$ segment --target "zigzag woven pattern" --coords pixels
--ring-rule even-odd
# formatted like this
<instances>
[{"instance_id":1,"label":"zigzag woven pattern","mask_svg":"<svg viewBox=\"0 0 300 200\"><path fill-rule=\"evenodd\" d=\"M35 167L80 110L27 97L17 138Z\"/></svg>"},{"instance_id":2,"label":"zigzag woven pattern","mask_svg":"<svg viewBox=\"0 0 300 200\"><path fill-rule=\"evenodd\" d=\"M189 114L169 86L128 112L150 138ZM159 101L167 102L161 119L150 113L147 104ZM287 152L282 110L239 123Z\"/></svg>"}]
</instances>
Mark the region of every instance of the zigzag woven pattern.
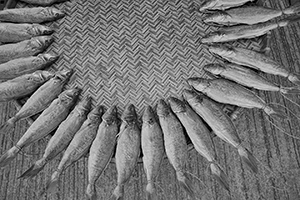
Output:
<instances>
[{"instance_id":1,"label":"zigzag woven pattern","mask_svg":"<svg viewBox=\"0 0 300 200\"><path fill-rule=\"evenodd\" d=\"M83 95L91 95L96 102L109 106L115 104L122 110L126 104L131 103L135 104L140 115L145 104L154 105L159 98L165 98L171 95L180 96L183 89L188 87L185 78L204 75L202 68L207 63L216 62L216 58L209 53L203 44L199 44L199 39L206 34L216 29L204 24L201 20L204 15L197 11L196 6L199 1L187 0L173 0L169 1L161 0L100 0L71 0L73 1L54 6L66 12L66 16L62 19L48 25L58 28L54 34L55 42L47 51L62 55L60 59L53 67L56 69L73 68L75 72L69 86L79 85L83 90ZM253 42L244 41L234 44L254 49L259 47L260 39ZM19 3L17 7L25 7L27 4Z\"/></svg>"}]
</instances>

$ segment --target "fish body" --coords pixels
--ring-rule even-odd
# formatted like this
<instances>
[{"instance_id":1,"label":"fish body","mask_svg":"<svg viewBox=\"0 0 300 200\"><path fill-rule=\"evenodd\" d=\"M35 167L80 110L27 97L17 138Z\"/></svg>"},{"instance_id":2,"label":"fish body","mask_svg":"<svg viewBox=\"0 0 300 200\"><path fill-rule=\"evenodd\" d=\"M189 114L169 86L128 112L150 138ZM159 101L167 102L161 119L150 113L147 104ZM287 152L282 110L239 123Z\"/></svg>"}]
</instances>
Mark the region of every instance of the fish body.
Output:
<instances>
[{"instance_id":1,"label":"fish body","mask_svg":"<svg viewBox=\"0 0 300 200\"><path fill-rule=\"evenodd\" d=\"M248 150L242 146L241 141L238 135L236 128L231 120L217 104L207 98L202 94L196 94L195 92L188 90L184 90L183 94L185 99L197 114L200 115L203 120L211 127L214 132L218 137L238 150L239 154L243 160L250 168L253 172L257 173L258 169L256 160Z\"/></svg>"},{"instance_id":2,"label":"fish body","mask_svg":"<svg viewBox=\"0 0 300 200\"><path fill-rule=\"evenodd\" d=\"M78 88L67 90L60 94L58 98L54 100L48 108L44 110L41 114L33 123L19 140L16 144L3 155L0 158L0 167L3 167L9 163L12 159L16 157L18 153L21 149L46 136L58 126L67 116L71 107L75 102L80 92Z\"/></svg>"},{"instance_id":3,"label":"fish body","mask_svg":"<svg viewBox=\"0 0 300 200\"><path fill-rule=\"evenodd\" d=\"M151 106L147 106L144 112L143 117L143 121L141 135L141 143L143 155L143 160L144 170L146 174L147 180L146 192L149 199L153 199L155 192L154 181L157 176L163 159L165 154L164 145L163 135L162 130L157 120L156 120L154 112Z\"/></svg>"},{"instance_id":4,"label":"fish body","mask_svg":"<svg viewBox=\"0 0 300 200\"><path fill-rule=\"evenodd\" d=\"M201 13L202 12L209 10L225 10L229 8L236 7L243 5L249 2L253 2L255 0L206 0L200 7L199 9Z\"/></svg>"},{"instance_id":5,"label":"fish body","mask_svg":"<svg viewBox=\"0 0 300 200\"><path fill-rule=\"evenodd\" d=\"M38 54L45 50L53 41L53 38L50 36L39 36L37 37L32 38L29 40L25 40L18 43L14 43L2 45L0 47L0 64L3 63L19 58L33 56Z\"/></svg>"},{"instance_id":6,"label":"fish body","mask_svg":"<svg viewBox=\"0 0 300 200\"><path fill-rule=\"evenodd\" d=\"M39 87L44 83L54 76L54 74L50 72L46 71L41 71L39 70L31 74L26 74L16 78L0 83L0 102L10 101L11 100L16 99L27 96L28 95L32 93Z\"/></svg>"},{"instance_id":7,"label":"fish body","mask_svg":"<svg viewBox=\"0 0 300 200\"><path fill-rule=\"evenodd\" d=\"M29 169L20 176L20 178L32 177L38 174L44 167L44 166L66 148L74 136L86 119L91 106L91 99L92 98L88 97L78 103L78 104L72 111L68 116L59 126L55 133L51 138L48 143L43 155L41 159L37 160Z\"/></svg>"},{"instance_id":8,"label":"fish body","mask_svg":"<svg viewBox=\"0 0 300 200\"><path fill-rule=\"evenodd\" d=\"M23 58L19 58L0 64L0 78L1 80L5 80L12 79L25 74L33 73L34 71L43 69L49 66L55 62L58 58L58 56L56 55L45 53L47 54L40 54L37 56L32 56Z\"/></svg>"},{"instance_id":9,"label":"fish body","mask_svg":"<svg viewBox=\"0 0 300 200\"><path fill-rule=\"evenodd\" d=\"M101 176L108 165L113 155L115 149L116 141L116 136L118 132L117 110L116 106L112 106L109 110L108 109L102 117L102 121L100 125L98 130L97 135L91 146L88 161L88 184L86 193L89 199L97 199L96 192L95 184L97 180Z\"/></svg>"},{"instance_id":10,"label":"fish body","mask_svg":"<svg viewBox=\"0 0 300 200\"><path fill-rule=\"evenodd\" d=\"M0 21L4 22L23 23L40 23L52 21L59 19L63 17L64 17L64 13L57 9L52 7L34 7L32 8L18 8L8 9L0 11Z\"/></svg>"},{"instance_id":11,"label":"fish body","mask_svg":"<svg viewBox=\"0 0 300 200\"><path fill-rule=\"evenodd\" d=\"M226 174L220 167L215 158L213 149L214 145L211 139L210 132L200 117L192 109L188 104L174 97L170 97L169 101L172 110L176 115L186 130L188 135L192 142L197 152L205 158L209 162L212 173L223 187L227 190L229 190L229 185Z\"/></svg>"},{"instance_id":12,"label":"fish body","mask_svg":"<svg viewBox=\"0 0 300 200\"><path fill-rule=\"evenodd\" d=\"M292 82L297 85L300 85L300 80L299 75L294 73L283 67L280 63L266 55L265 54L243 48L237 47L215 46L210 46L209 51L213 54L217 55L228 61L236 64L245 66L270 74L281 76L286 78Z\"/></svg>"},{"instance_id":13,"label":"fish body","mask_svg":"<svg viewBox=\"0 0 300 200\"><path fill-rule=\"evenodd\" d=\"M158 101L157 108L157 113L159 120L163 133L164 143L165 147L165 151L169 161L175 170L177 179L180 184L193 199L195 199L195 196L191 182L186 175L185 170L185 166L187 162L188 154L188 149L186 140L184 135L184 131L182 126L180 122L172 112L170 108L163 99Z\"/></svg>"},{"instance_id":14,"label":"fish body","mask_svg":"<svg viewBox=\"0 0 300 200\"><path fill-rule=\"evenodd\" d=\"M120 132L118 134L118 138L116 152L115 156L117 172L117 186L114 190L113 195L116 199L122 199L124 194L124 186L128 181L135 168L140 154L141 138L141 133L137 123L137 116L135 108L131 103L125 109L122 115L121 120L122 118L122 123L120 128Z\"/></svg>"},{"instance_id":15,"label":"fish body","mask_svg":"<svg viewBox=\"0 0 300 200\"><path fill-rule=\"evenodd\" d=\"M35 24L24 24L6 23L2 23L4 22L0 23L0 43L14 43L22 41L31 39L33 37L44 35L49 35L53 33L55 31L51 28L43 25Z\"/></svg>"},{"instance_id":16,"label":"fish body","mask_svg":"<svg viewBox=\"0 0 300 200\"><path fill-rule=\"evenodd\" d=\"M61 3L66 1L68 0L20 0L26 3L35 5L44 6L50 6L56 3Z\"/></svg>"},{"instance_id":17,"label":"fish body","mask_svg":"<svg viewBox=\"0 0 300 200\"><path fill-rule=\"evenodd\" d=\"M87 118L82 125L71 141L64 153L62 158L58 166L55 171L52 175L50 180L47 183L46 190L51 193L54 191L55 187L57 184L60 176L63 171L78 160L88 152L92 143L96 136L99 125L101 122L101 118L104 112L104 107L102 106L97 106L89 113Z\"/></svg>"}]
</instances>

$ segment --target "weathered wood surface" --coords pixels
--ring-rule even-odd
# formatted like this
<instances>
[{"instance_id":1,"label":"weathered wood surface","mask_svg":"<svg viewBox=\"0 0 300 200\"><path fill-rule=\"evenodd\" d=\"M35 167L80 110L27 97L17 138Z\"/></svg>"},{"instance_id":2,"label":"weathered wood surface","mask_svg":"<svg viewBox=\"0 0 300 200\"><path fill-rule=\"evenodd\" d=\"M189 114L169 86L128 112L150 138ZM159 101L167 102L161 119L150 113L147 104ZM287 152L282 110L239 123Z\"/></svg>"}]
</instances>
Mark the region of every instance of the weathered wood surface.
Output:
<instances>
[{"instance_id":1,"label":"weathered wood surface","mask_svg":"<svg viewBox=\"0 0 300 200\"><path fill-rule=\"evenodd\" d=\"M241 161L235 149L215 137L214 141L217 157L228 175L230 182L230 194L221 188L210 175L207 162L193 150L189 154L190 163L186 166L186 170L201 179L202 183L195 178L192 179L198 199L217 200L229 199L236 200L258 199L277 200L293 200L300 199L299 189L300 185L300 170L299 149L300 141L293 139L270 125L265 114L258 110L248 110L235 122L244 143L261 162L258 175L252 174ZM9 166L0 170L0 200L15 200L20 199L29 200L38 199L73 200L86 199L85 194L87 183L87 157L83 158L65 171L59 183L57 195L39 197L39 192L44 188L47 181L61 157L61 154L49 164L45 168L38 176L32 179L24 180L17 179L32 163L40 157L49 138L36 142L24 151L40 155L26 156L19 155ZM296 23L290 26L272 32L271 55L285 66L296 72L300 72L300 24ZM172 199L176 200L189 199L187 195L177 183L174 171L166 159L161 168L157 182L158 199ZM125 199L132 200L140 200L145 199L145 190L146 180L142 165L138 165L131 179L125 187ZM101 178L97 182L97 192L100 199L109 199L116 184L116 170L114 164L110 164ZM28 127L26 120L18 123L13 133L0 133L0 154L14 145L13 141L18 140ZM290 109L299 117L300 112L299 108L283 98L279 93L259 92L259 95L271 103L278 103ZM300 137L299 133L300 127L299 120L286 111L290 120L286 122L277 122L276 124L288 133ZM0 103L0 125L16 112L15 105L11 103ZM288 6L288 1L266 0L266 6L280 9ZM286 86L292 85L282 78L268 75L269 79ZM299 96L295 95L291 98L296 102L300 103ZM271 169L275 174L270 173L266 168Z\"/></svg>"}]
</instances>

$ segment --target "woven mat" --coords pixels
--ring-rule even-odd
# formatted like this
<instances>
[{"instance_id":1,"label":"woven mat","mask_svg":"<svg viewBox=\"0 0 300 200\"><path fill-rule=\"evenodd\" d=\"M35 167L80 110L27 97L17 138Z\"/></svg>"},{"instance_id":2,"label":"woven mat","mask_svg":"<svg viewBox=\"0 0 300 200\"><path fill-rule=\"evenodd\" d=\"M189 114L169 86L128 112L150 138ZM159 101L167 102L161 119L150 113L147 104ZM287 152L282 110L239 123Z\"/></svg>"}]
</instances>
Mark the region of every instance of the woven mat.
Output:
<instances>
[{"instance_id":1,"label":"woven mat","mask_svg":"<svg viewBox=\"0 0 300 200\"><path fill-rule=\"evenodd\" d=\"M103 0L99 1L91 0L71 0L73 1L55 5L56 8L63 10L66 14L65 18L52 23L46 24L57 29L54 35L55 41L47 51L59 54L61 58L51 67L56 70L67 68L71 68L76 71L67 87L78 85L83 89L83 96L90 95L94 98L93 104L99 103L108 107L114 104L118 106L120 114L126 104L131 103L135 105L140 116L146 104L154 105L159 98L165 98L171 95L180 96L183 89L188 87L186 81L188 77L205 75L202 68L206 63L217 62L216 58L209 53L205 46L199 43L199 39L216 28L203 24L201 20L205 16L197 11L197 7L202 1L184 0L167 1L163 0ZM250 49L259 49L261 39L256 40L235 42L234 45L246 47ZM25 7L29 5L22 3L18 3L17 7Z\"/></svg>"}]
</instances>

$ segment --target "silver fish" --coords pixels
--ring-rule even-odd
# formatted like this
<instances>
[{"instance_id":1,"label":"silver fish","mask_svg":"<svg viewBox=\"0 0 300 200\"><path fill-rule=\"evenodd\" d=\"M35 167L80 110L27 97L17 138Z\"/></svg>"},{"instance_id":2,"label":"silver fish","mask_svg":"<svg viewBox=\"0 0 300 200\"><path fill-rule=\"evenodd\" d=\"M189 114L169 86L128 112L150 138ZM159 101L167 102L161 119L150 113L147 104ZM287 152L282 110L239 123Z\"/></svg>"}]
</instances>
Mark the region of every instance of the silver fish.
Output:
<instances>
[{"instance_id":1,"label":"silver fish","mask_svg":"<svg viewBox=\"0 0 300 200\"><path fill-rule=\"evenodd\" d=\"M188 135L192 142L197 152L205 158L209 163L212 174L216 179L225 189L229 191L229 184L227 178L227 176L218 163L215 158L213 153L213 147L214 149L213 143L211 139L210 132L205 125L202 120L191 108L188 104L174 97L169 97L169 101L172 110L176 115L179 119L186 130Z\"/></svg>"},{"instance_id":2,"label":"silver fish","mask_svg":"<svg viewBox=\"0 0 300 200\"><path fill-rule=\"evenodd\" d=\"M175 170L177 179L180 185L182 186L192 199L195 199L195 194L193 190L193 186L190 179L186 175L184 169L187 162L188 154L188 149L186 140L184 135L184 131L182 126L180 122L172 112L170 108L163 99L158 101L157 108L157 113L161 127L162 128L165 147L165 151L169 161Z\"/></svg>"},{"instance_id":3,"label":"silver fish","mask_svg":"<svg viewBox=\"0 0 300 200\"><path fill-rule=\"evenodd\" d=\"M254 173L258 172L257 160L244 146L243 148L242 142L239 137L236 128L231 120L223 111L217 104L207 98L202 94L196 94L195 92L188 90L184 90L183 93L184 97L189 104L197 114L201 116L201 117L212 129L217 136L224 141L228 143L238 150L238 152L241 158L245 163Z\"/></svg>"},{"instance_id":4,"label":"silver fish","mask_svg":"<svg viewBox=\"0 0 300 200\"><path fill-rule=\"evenodd\" d=\"M156 120L154 112L151 106L147 106L144 112L143 117L143 121L141 135L141 141L143 156L143 164L147 179L147 183L146 190L148 200L154 199L155 189L154 185L154 181L157 176L163 159L165 154L165 150L162 130L157 120Z\"/></svg>"},{"instance_id":5,"label":"silver fish","mask_svg":"<svg viewBox=\"0 0 300 200\"><path fill-rule=\"evenodd\" d=\"M25 40L31 39L33 37L44 35L49 35L53 33L54 29L51 28L43 25L35 24L25 24L5 23L0 23L0 43L12 43L19 42Z\"/></svg>"},{"instance_id":6,"label":"silver fish","mask_svg":"<svg viewBox=\"0 0 300 200\"><path fill-rule=\"evenodd\" d=\"M279 85L277 85L269 81L264 77L260 75L256 72L255 71L248 68L246 68L242 66L230 63L227 63L223 65L217 64L210 64L206 65L203 69L206 71L211 73L215 75L219 75L225 78L236 82L244 86L254 88L259 90L279 92L283 94L291 94L300 93L300 90L296 87L283 87Z\"/></svg>"},{"instance_id":7,"label":"silver fish","mask_svg":"<svg viewBox=\"0 0 300 200\"><path fill-rule=\"evenodd\" d=\"M16 99L27 96L28 95L32 93L39 87L44 83L54 76L54 74L50 72L46 71L41 71L39 70L31 74L26 74L16 78L0 83L0 102L10 101L11 100Z\"/></svg>"},{"instance_id":8,"label":"silver fish","mask_svg":"<svg viewBox=\"0 0 300 200\"><path fill-rule=\"evenodd\" d=\"M240 6L249 2L252 2L256 0L207 0L200 6L199 11L202 12L209 10L224 10L232 7L236 7Z\"/></svg>"},{"instance_id":9,"label":"silver fish","mask_svg":"<svg viewBox=\"0 0 300 200\"><path fill-rule=\"evenodd\" d=\"M29 40L25 40L21 42L17 43L8 44L2 45L0 47L0 63L4 63L14 59L31 56L36 55L40 53L46 49L53 41L53 38L50 36L39 36L33 38Z\"/></svg>"},{"instance_id":10,"label":"silver fish","mask_svg":"<svg viewBox=\"0 0 300 200\"><path fill-rule=\"evenodd\" d=\"M225 79L211 79L211 80L200 78L188 78L188 82L193 88L202 93L215 100L216 101L221 103L234 105L246 108L255 108L262 109L267 115L276 117L285 118L286 116L281 112L276 110L270 106L262 99L250 90L240 85Z\"/></svg>"},{"instance_id":11,"label":"silver fish","mask_svg":"<svg viewBox=\"0 0 300 200\"><path fill-rule=\"evenodd\" d=\"M214 45L209 47L209 51L213 54L217 55L230 62L249 67L269 74L278 75L286 78L293 83L297 85L300 85L300 78L298 74L294 73L283 67L280 63L266 55L255 51L246 49L244 48L236 47L218 46Z\"/></svg>"},{"instance_id":12,"label":"silver fish","mask_svg":"<svg viewBox=\"0 0 300 200\"><path fill-rule=\"evenodd\" d=\"M53 193L58 182L61 174L66 169L81 158L82 156L86 155L89 150L91 145L97 134L98 127L101 122L101 118L104 112L104 107L99 105L94 108L88 115L87 120L83 124L70 143L65 151L61 160L58 166L55 171L52 175L50 180L47 183L46 189L48 193Z\"/></svg>"},{"instance_id":13,"label":"silver fish","mask_svg":"<svg viewBox=\"0 0 300 200\"><path fill-rule=\"evenodd\" d=\"M60 3L68 1L66 0L20 0L26 3L35 5L44 6L48 6L52 5L56 3Z\"/></svg>"},{"instance_id":14,"label":"silver fish","mask_svg":"<svg viewBox=\"0 0 300 200\"><path fill-rule=\"evenodd\" d=\"M10 163L18 154L23 148L44 137L53 131L68 115L70 109L75 102L81 90L75 87L74 89L67 90L60 94L58 98L54 100L48 108L44 110L41 114L28 129L15 145L0 157L0 167L3 167Z\"/></svg>"},{"instance_id":15,"label":"silver fish","mask_svg":"<svg viewBox=\"0 0 300 200\"><path fill-rule=\"evenodd\" d=\"M122 122L118 136L116 152L115 156L117 172L117 186L113 192L113 196L118 200L122 199L124 194L124 186L129 179L135 168L140 154L141 138L141 133L139 128L137 124L137 116L135 108L131 103L125 109L123 113L121 118Z\"/></svg>"},{"instance_id":16,"label":"silver fish","mask_svg":"<svg viewBox=\"0 0 300 200\"><path fill-rule=\"evenodd\" d=\"M16 8L4 10L0 11L0 21L4 22L25 23L40 23L52 21L62 18L65 14L61 11L55 8L51 7L35 7L31 8Z\"/></svg>"},{"instance_id":17,"label":"silver fish","mask_svg":"<svg viewBox=\"0 0 300 200\"><path fill-rule=\"evenodd\" d=\"M112 106L109 110L108 109L102 117L102 121L100 125L98 130L97 135L91 146L88 161L88 184L87 188L86 193L89 199L95 200L97 199L96 192L95 184L97 180L101 176L108 165L113 155L115 149L116 141L116 136L118 132L117 110L116 106Z\"/></svg>"},{"instance_id":18,"label":"silver fish","mask_svg":"<svg viewBox=\"0 0 300 200\"><path fill-rule=\"evenodd\" d=\"M78 104L69 115L59 126L55 133L51 138L48 143L43 155L41 159L37 160L32 166L19 177L20 178L34 177L44 168L46 164L54 158L67 147L70 142L74 136L86 119L91 107L91 97L87 97L80 102Z\"/></svg>"},{"instance_id":19,"label":"silver fish","mask_svg":"<svg viewBox=\"0 0 300 200\"><path fill-rule=\"evenodd\" d=\"M33 56L21 58L19 58L0 64L0 79L5 80L15 78L24 74L27 74L35 72L34 71L43 69L49 66L55 62L59 57L59 56L51 54L45 53L47 54L40 54L37 56Z\"/></svg>"},{"instance_id":20,"label":"silver fish","mask_svg":"<svg viewBox=\"0 0 300 200\"><path fill-rule=\"evenodd\" d=\"M204 22L210 24L217 24L230 26L231 25L243 24L247 24L251 25L259 23L268 21L277 17L279 17L283 15L288 15L297 14L300 10L300 3L291 6L285 9L281 10L279 10L271 8L259 6L249 6L229 9L229 10L217 12L205 17Z\"/></svg>"}]
</instances>

